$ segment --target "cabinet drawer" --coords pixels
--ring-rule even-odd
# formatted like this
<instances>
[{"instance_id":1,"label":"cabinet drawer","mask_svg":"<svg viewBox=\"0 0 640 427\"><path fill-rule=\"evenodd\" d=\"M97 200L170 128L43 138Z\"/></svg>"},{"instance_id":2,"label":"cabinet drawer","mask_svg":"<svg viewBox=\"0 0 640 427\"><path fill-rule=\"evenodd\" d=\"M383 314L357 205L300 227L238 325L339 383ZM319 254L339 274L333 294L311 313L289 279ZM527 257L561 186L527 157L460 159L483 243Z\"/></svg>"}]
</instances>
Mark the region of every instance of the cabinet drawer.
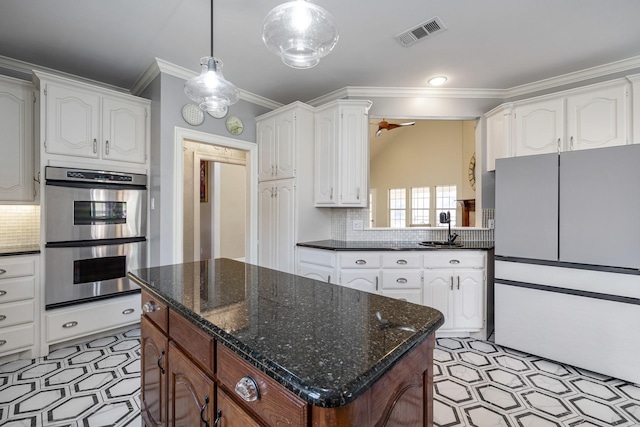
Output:
<instances>
[{"instance_id":1,"label":"cabinet drawer","mask_svg":"<svg viewBox=\"0 0 640 427\"><path fill-rule=\"evenodd\" d=\"M298 247L298 261L301 263L313 264L321 266L329 267L333 268L335 265L335 251L316 249L310 249L302 247Z\"/></svg>"},{"instance_id":2,"label":"cabinet drawer","mask_svg":"<svg viewBox=\"0 0 640 427\"><path fill-rule=\"evenodd\" d=\"M0 305L0 328L3 328L24 323L33 322L34 320L35 309L33 301L28 301L24 302L20 302Z\"/></svg>"},{"instance_id":3,"label":"cabinet drawer","mask_svg":"<svg viewBox=\"0 0 640 427\"><path fill-rule=\"evenodd\" d=\"M168 309L166 305L147 292L143 290L141 292L142 316L153 322L164 334L168 334Z\"/></svg>"},{"instance_id":4,"label":"cabinet drawer","mask_svg":"<svg viewBox=\"0 0 640 427\"><path fill-rule=\"evenodd\" d=\"M307 424L307 404L294 395L274 380L232 352L229 348L220 344L217 349L217 375L221 384L241 398L248 408L272 426L298 426ZM251 401L245 400L235 387L244 379L248 383L254 381L258 388L258 399Z\"/></svg>"},{"instance_id":5,"label":"cabinet drawer","mask_svg":"<svg viewBox=\"0 0 640 427\"><path fill-rule=\"evenodd\" d=\"M14 327L3 329L0 338L0 355L16 349L32 346L35 341L35 327L33 323L29 324Z\"/></svg>"},{"instance_id":6,"label":"cabinet drawer","mask_svg":"<svg viewBox=\"0 0 640 427\"><path fill-rule=\"evenodd\" d=\"M383 268L401 268L405 269L410 268L415 268L419 269L422 265L422 254L418 253L394 252L392 253L386 253L382 254L382 264Z\"/></svg>"},{"instance_id":7,"label":"cabinet drawer","mask_svg":"<svg viewBox=\"0 0 640 427\"><path fill-rule=\"evenodd\" d=\"M390 271L384 270L382 273L382 289L422 289L422 276L420 271L410 270L402 270Z\"/></svg>"},{"instance_id":8,"label":"cabinet drawer","mask_svg":"<svg viewBox=\"0 0 640 427\"><path fill-rule=\"evenodd\" d=\"M354 268L379 268L381 264L381 257L379 252L357 252L353 253L344 253L340 255L340 268L344 269L345 268L353 269Z\"/></svg>"},{"instance_id":9,"label":"cabinet drawer","mask_svg":"<svg viewBox=\"0 0 640 427\"><path fill-rule=\"evenodd\" d=\"M35 276L23 277L10 279L0 280L0 304L2 303L22 300L33 299L35 294Z\"/></svg>"},{"instance_id":10,"label":"cabinet drawer","mask_svg":"<svg viewBox=\"0 0 640 427\"><path fill-rule=\"evenodd\" d=\"M478 251L461 251L455 250L453 251L432 251L424 256L424 268L485 268L485 253Z\"/></svg>"},{"instance_id":11,"label":"cabinet drawer","mask_svg":"<svg viewBox=\"0 0 640 427\"><path fill-rule=\"evenodd\" d=\"M35 273L35 259L31 257L23 259L11 257L11 259L4 260L0 260L0 279L6 279L14 277L29 276L33 276Z\"/></svg>"},{"instance_id":12,"label":"cabinet drawer","mask_svg":"<svg viewBox=\"0 0 640 427\"><path fill-rule=\"evenodd\" d=\"M214 338L207 334L182 316L171 310L169 313L169 337L185 350L185 353L189 354L200 366L210 374L214 374Z\"/></svg>"},{"instance_id":13,"label":"cabinet drawer","mask_svg":"<svg viewBox=\"0 0 640 427\"><path fill-rule=\"evenodd\" d=\"M46 333L48 343L58 342L77 337L132 324L139 322L141 313L140 306L140 295L136 295L81 305L74 307L55 310L46 312Z\"/></svg>"}]
</instances>

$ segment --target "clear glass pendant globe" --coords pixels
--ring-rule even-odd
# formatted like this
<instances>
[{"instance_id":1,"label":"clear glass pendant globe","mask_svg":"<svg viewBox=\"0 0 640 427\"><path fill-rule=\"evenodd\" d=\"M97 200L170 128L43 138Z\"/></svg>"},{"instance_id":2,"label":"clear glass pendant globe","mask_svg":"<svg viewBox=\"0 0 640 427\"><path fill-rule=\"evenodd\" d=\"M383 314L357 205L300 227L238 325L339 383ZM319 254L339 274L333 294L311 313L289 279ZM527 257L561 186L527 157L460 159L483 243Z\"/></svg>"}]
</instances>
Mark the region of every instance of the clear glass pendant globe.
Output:
<instances>
[{"instance_id":1,"label":"clear glass pendant globe","mask_svg":"<svg viewBox=\"0 0 640 427\"><path fill-rule=\"evenodd\" d=\"M309 68L318 64L321 58L328 54L337 44L339 36L333 17L325 9L304 0L294 0L277 6L268 13L263 22L262 38L267 47L273 52L280 56L285 64L294 68Z\"/></svg>"},{"instance_id":2,"label":"clear glass pendant globe","mask_svg":"<svg viewBox=\"0 0 640 427\"><path fill-rule=\"evenodd\" d=\"M238 88L234 85L225 79L222 73L222 62L216 58L208 56L201 58L201 74L190 79L185 84L184 93L203 110L212 113L223 111L228 106L238 102L240 95Z\"/></svg>"}]
</instances>

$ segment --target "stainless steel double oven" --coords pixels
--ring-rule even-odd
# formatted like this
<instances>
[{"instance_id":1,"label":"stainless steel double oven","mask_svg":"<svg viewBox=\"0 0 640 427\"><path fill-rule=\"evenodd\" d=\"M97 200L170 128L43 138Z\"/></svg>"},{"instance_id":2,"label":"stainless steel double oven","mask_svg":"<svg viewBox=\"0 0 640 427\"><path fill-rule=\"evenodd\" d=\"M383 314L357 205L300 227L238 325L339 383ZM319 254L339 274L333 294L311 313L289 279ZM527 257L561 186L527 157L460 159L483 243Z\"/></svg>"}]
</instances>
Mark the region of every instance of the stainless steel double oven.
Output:
<instances>
[{"instance_id":1,"label":"stainless steel double oven","mask_svg":"<svg viewBox=\"0 0 640 427\"><path fill-rule=\"evenodd\" d=\"M139 287L125 277L128 270L146 266L147 252L146 230L147 226L147 175L115 172L53 167L45 167L45 234L46 238L45 261L45 308L50 309L95 300L139 292Z\"/></svg>"}]
</instances>

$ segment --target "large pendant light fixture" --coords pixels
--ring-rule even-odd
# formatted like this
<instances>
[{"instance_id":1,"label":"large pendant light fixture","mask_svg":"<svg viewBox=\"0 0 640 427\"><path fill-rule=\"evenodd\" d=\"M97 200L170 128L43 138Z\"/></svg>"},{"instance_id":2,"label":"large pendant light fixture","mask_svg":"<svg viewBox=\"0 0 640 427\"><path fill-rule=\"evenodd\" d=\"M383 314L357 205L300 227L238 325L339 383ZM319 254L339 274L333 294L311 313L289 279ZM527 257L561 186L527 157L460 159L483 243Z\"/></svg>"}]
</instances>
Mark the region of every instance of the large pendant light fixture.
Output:
<instances>
[{"instance_id":1,"label":"large pendant light fixture","mask_svg":"<svg viewBox=\"0 0 640 427\"><path fill-rule=\"evenodd\" d=\"M290 67L303 69L312 67L318 64L321 58L328 54L337 44L339 36L333 17L324 9L305 0L294 0L279 5L270 11L264 19L262 35L263 41L270 50L281 57L283 62Z\"/></svg>"},{"instance_id":2,"label":"large pendant light fixture","mask_svg":"<svg viewBox=\"0 0 640 427\"><path fill-rule=\"evenodd\" d=\"M201 109L212 114L221 114L226 113L227 107L238 102L240 95L238 88L233 84L225 79L222 73L222 62L213 56L213 0L211 0L211 55L202 57L200 61L201 67L200 75L189 79L185 84L184 89L186 95L193 101L198 104Z\"/></svg>"}]
</instances>

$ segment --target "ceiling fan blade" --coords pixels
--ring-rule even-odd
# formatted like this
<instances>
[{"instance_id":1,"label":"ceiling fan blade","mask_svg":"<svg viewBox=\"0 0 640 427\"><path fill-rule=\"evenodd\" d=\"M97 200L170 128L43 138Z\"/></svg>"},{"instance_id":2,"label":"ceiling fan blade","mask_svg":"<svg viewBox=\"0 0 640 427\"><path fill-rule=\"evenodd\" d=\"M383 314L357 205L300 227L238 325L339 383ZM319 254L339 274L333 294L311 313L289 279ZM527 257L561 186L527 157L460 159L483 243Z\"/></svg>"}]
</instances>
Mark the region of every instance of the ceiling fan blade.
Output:
<instances>
[{"instance_id":1,"label":"ceiling fan blade","mask_svg":"<svg viewBox=\"0 0 640 427\"><path fill-rule=\"evenodd\" d=\"M376 131L375 136L375 137L379 137L381 134L382 128L380 128Z\"/></svg>"},{"instance_id":2,"label":"ceiling fan blade","mask_svg":"<svg viewBox=\"0 0 640 427\"><path fill-rule=\"evenodd\" d=\"M415 122L409 122L398 124L398 126L410 126L415 124L417 122L413 121Z\"/></svg>"}]
</instances>

